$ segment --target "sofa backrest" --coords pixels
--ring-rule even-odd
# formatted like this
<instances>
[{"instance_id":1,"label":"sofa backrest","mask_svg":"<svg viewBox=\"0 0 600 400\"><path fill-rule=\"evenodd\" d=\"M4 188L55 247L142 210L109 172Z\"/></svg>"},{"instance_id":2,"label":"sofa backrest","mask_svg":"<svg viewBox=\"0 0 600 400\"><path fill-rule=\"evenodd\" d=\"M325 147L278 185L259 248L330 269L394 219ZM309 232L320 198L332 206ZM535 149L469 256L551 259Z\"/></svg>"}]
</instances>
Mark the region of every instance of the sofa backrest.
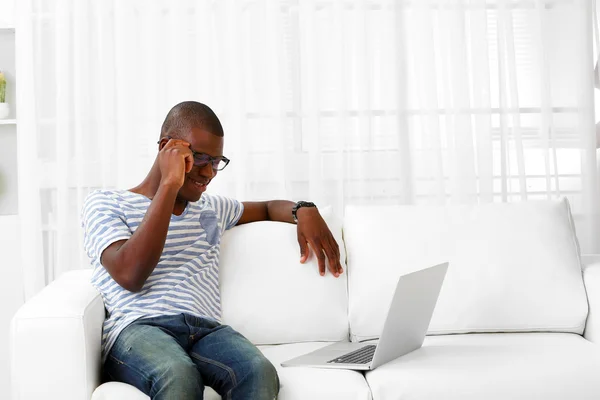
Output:
<instances>
[{"instance_id":1,"label":"sofa backrest","mask_svg":"<svg viewBox=\"0 0 600 400\"><path fill-rule=\"evenodd\" d=\"M579 250L568 202L564 199L555 201L537 201L517 203L498 203L475 206L430 207L424 206L347 206L344 224L344 233L349 274L349 318L351 338L359 341L379 336L396 283L400 275L447 261L450 265L429 329L428 334L484 332L544 331L582 333L587 315L587 299L582 278Z\"/></svg>"},{"instance_id":2,"label":"sofa backrest","mask_svg":"<svg viewBox=\"0 0 600 400\"><path fill-rule=\"evenodd\" d=\"M270 221L252 223L238 226L225 233L222 239L220 262L220 282L223 323L231 325L255 344L275 344L311 341L329 341L348 340L347 300L347 276L346 271L336 279L327 271L324 277L320 276L315 255L311 252L311 256L306 263L300 264L300 252L295 225ZM321 212L339 244L342 264L345 256L341 232L341 221L336 221L329 212Z\"/></svg>"}]
</instances>

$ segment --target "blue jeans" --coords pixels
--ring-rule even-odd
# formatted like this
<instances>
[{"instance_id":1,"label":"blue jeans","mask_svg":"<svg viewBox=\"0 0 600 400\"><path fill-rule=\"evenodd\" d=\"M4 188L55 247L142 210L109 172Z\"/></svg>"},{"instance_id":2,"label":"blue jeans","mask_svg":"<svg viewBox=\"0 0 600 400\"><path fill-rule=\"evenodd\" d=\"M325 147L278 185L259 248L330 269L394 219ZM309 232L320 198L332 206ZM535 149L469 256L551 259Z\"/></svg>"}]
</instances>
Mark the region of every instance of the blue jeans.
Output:
<instances>
[{"instance_id":1,"label":"blue jeans","mask_svg":"<svg viewBox=\"0 0 600 400\"><path fill-rule=\"evenodd\" d=\"M124 329L120 334L108 355L103 371L105 381L117 381L131 384L155 400L203 400L204 385L211 386L223 399L244 400L276 400L279 387L279 380L275 368L251 342L230 327L211 320L183 314L137 320Z\"/></svg>"}]
</instances>

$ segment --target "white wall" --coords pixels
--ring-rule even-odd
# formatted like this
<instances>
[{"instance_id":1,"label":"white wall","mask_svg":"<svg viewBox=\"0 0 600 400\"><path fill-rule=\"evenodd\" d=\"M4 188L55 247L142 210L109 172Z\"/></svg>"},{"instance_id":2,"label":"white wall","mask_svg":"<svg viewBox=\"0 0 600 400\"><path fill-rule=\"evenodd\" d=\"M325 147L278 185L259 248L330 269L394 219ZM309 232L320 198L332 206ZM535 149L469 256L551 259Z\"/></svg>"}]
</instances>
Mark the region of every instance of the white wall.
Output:
<instances>
[{"instance_id":1,"label":"white wall","mask_svg":"<svg viewBox=\"0 0 600 400\"><path fill-rule=\"evenodd\" d=\"M20 241L19 222L17 202L17 192L16 125L0 125L0 278L0 399L9 399L11 388L10 382L9 353L9 327L11 318L23 302L23 294L22 273L20 259ZM6 73L9 86L6 100L11 104L11 114L9 118L15 118L15 88L16 80L14 38L15 34L14 30L0 29L0 69ZM15 2L11 0L0 0L0 27L14 27L14 8Z\"/></svg>"},{"instance_id":2,"label":"white wall","mask_svg":"<svg viewBox=\"0 0 600 400\"><path fill-rule=\"evenodd\" d=\"M0 25L9 25L14 26L14 14L15 4L16 4L14 0L0 0Z\"/></svg>"},{"instance_id":3,"label":"white wall","mask_svg":"<svg viewBox=\"0 0 600 400\"><path fill-rule=\"evenodd\" d=\"M17 160L17 130L15 124L4 125L0 124L0 217L3 215L14 215L18 213ZM7 87L6 100L11 110L8 118L13 120L16 116L16 85L15 50L15 30L0 29L0 68L3 72L7 81ZM0 11L2 6L0 1Z\"/></svg>"},{"instance_id":4,"label":"white wall","mask_svg":"<svg viewBox=\"0 0 600 400\"><path fill-rule=\"evenodd\" d=\"M1 275L0 284L0 395L0 399L8 399L10 390L9 347L9 331L10 321L13 315L23 302L23 292L22 277L20 265L20 254L19 250L20 244L19 223L18 216L0 216L0 266Z\"/></svg>"}]
</instances>

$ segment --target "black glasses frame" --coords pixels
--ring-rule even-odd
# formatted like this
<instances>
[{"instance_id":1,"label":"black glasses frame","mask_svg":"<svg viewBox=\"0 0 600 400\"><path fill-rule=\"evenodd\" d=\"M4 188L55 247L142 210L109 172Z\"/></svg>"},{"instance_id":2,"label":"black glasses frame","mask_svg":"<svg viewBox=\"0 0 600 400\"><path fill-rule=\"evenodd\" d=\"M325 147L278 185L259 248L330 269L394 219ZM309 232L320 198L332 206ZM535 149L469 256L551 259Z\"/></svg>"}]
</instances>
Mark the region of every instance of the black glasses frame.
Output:
<instances>
[{"instance_id":1,"label":"black glasses frame","mask_svg":"<svg viewBox=\"0 0 600 400\"><path fill-rule=\"evenodd\" d=\"M212 164L213 170L217 171L221 171L229 164L230 160L224 156L220 156L214 157L208 154L200 152L195 151L190 148L194 159L194 165L200 167L200 168L204 167L209 164ZM216 168L214 166L214 161L218 161L219 165L222 161L224 163L222 167ZM164 137L168 140L173 139L171 136ZM157 142L159 145L162 139Z\"/></svg>"}]
</instances>

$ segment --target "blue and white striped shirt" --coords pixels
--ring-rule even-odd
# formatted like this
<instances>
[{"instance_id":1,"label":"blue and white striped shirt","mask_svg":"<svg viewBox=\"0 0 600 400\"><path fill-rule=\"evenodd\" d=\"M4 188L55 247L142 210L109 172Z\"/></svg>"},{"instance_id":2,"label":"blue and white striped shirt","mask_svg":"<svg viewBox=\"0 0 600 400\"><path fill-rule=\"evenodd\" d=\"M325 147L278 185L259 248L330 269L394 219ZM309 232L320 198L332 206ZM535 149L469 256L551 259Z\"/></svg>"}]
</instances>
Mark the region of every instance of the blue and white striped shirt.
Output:
<instances>
[{"instance_id":1,"label":"blue and white striped shirt","mask_svg":"<svg viewBox=\"0 0 600 400\"><path fill-rule=\"evenodd\" d=\"M114 242L130 238L141 223L151 202L146 196L123 190L96 190L87 197L82 212L82 225L84 232L84 246L94 268L92 282L102 295L108 316L104 322L102 340L102 352L104 360L121 331L135 320L163 315L186 313L221 321L221 311L218 273L221 236L225 230L232 228L242 215L243 205L238 201L219 196L204 193L198 202L188 204L181 216L172 215L164 248L160 260L140 292L134 293L122 288L109 274L100 262L101 253Z\"/></svg>"}]
</instances>

